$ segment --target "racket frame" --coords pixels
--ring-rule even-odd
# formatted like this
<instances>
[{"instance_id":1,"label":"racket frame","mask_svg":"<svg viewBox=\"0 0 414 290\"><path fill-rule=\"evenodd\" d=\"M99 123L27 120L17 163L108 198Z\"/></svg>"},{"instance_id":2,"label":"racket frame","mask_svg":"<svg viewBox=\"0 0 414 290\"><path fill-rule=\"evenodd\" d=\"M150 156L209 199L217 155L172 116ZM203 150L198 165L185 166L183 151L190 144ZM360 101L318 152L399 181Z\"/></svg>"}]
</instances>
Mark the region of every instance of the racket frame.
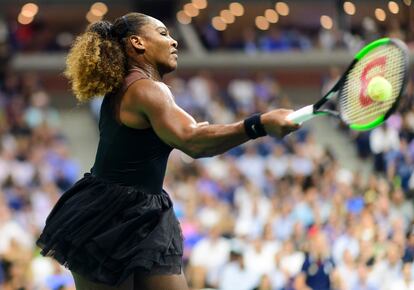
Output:
<instances>
[{"instance_id":1,"label":"racket frame","mask_svg":"<svg viewBox=\"0 0 414 290\"><path fill-rule=\"evenodd\" d=\"M355 56L353 60L337 82L328 93L327 93L319 100L315 104L307 106L292 113L288 117L288 119L298 123L301 123L319 115L330 115L341 118L339 110L337 111L326 109L320 109L324 104L334 97L337 92L339 97L340 97L344 82L345 82L349 71L353 69L356 64L368 53L378 47L387 44L391 44L397 46L403 53L404 58L403 62L404 68L404 75L400 90L396 99L388 111L374 120L366 124L348 124L352 130L363 131L372 129L382 124L397 108L408 81L408 75L409 59L406 45L400 40L392 38L381 38L363 47ZM309 110L311 106L313 110Z\"/></svg>"}]
</instances>

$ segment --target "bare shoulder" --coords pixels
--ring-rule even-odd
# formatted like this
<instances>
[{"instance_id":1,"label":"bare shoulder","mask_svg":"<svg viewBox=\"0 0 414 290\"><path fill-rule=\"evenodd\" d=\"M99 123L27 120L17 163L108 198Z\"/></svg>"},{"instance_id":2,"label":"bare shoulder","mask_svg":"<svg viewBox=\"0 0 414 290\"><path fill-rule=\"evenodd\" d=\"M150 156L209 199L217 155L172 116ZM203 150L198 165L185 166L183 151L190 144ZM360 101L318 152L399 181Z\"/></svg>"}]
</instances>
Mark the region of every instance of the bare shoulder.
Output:
<instances>
[{"instance_id":1,"label":"bare shoulder","mask_svg":"<svg viewBox=\"0 0 414 290\"><path fill-rule=\"evenodd\" d=\"M162 82L155 81L150 79L143 79L133 83L129 89L128 89L131 101L136 102L141 106L150 105L157 105L168 103L173 101L173 97L171 92L168 86Z\"/></svg>"}]
</instances>

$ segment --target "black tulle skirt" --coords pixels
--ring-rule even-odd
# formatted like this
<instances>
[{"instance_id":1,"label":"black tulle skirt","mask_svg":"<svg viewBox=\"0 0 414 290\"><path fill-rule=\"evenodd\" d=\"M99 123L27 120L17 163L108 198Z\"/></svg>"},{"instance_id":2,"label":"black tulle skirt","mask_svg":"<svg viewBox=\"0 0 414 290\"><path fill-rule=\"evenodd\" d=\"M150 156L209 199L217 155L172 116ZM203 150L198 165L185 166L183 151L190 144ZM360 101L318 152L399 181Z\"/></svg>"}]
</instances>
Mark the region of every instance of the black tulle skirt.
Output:
<instances>
[{"instance_id":1,"label":"black tulle skirt","mask_svg":"<svg viewBox=\"0 0 414 290\"><path fill-rule=\"evenodd\" d=\"M130 275L137 272L150 274L181 274L183 247L183 241L179 223L173 211L172 203L168 195L164 190L161 194L151 194L143 193L132 187L113 184L86 173L83 178L63 194L47 218L45 227L36 244L42 249L41 255L54 257L62 265L92 281L113 285L118 285Z\"/></svg>"}]
</instances>

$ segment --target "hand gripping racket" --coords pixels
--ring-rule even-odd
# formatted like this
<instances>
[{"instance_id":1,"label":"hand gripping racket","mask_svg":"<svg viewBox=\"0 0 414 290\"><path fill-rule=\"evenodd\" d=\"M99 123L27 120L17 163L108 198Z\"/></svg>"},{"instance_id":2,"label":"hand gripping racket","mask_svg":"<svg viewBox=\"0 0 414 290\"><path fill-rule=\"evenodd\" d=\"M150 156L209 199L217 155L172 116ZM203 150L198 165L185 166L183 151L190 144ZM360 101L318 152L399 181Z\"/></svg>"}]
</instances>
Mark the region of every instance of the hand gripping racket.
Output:
<instances>
[{"instance_id":1,"label":"hand gripping racket","mask_svg":"<svg viewBox=\"0 0 414 290\"><path fill-rule=\"evenodd\" d=\"M288 115L287 119L292 121L298 124L311 119L316 116L329 114L338 117L352 129L362 131L372 129L382 124L396 109L400 98L404 91L407 83L408 75L408 51L406 45L401 41L397 39L387 38L381 38L367 45L356 54L354 59L345 72L329 92L322 98L314 104L302 108ZM368 96L367 92L367 88L370 81L374 76L380 76L386 79L392 85L392 95L385 100L379 101L375 101ZM333 98L336 94L337 111L322 108L324 104Z\"/></svg>"}]
</instances>

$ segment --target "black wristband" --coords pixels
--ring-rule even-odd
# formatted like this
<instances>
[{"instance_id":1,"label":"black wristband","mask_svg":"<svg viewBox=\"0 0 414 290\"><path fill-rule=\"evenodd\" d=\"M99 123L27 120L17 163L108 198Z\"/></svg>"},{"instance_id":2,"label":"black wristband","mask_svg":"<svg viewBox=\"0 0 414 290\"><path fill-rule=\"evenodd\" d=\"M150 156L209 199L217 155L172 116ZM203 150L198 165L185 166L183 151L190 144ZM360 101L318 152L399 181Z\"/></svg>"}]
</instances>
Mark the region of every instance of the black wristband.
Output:
<instances>
[{"instance_id":1,"label":"black wristband","mask_svg":"<svg viewBox=\"0 0 414 290\"><path fill-rule=\"evenodd\" d=\"M251 116L244 120L244 125L245 131L247 135L250 139L255 139L259 137L266 136L267 134L263 125L261 122L260 118L261 114L255 114Z\"/></svg>"}]
</instances>

